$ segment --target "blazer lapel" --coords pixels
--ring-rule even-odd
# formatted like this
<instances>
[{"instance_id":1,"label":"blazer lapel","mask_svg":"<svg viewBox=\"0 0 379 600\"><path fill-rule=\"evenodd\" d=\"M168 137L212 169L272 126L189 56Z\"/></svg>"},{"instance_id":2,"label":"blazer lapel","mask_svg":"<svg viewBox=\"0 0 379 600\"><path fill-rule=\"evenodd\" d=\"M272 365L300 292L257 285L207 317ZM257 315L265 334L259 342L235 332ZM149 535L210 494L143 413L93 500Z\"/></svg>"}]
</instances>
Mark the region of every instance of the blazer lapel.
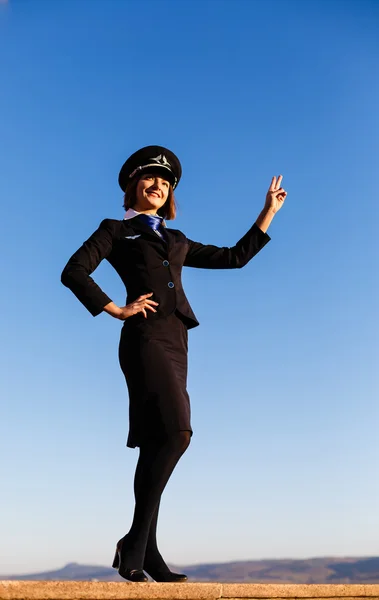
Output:
<instances>
[{"instance_id":1,"label":"blazer lapel","mask_svg":"<svg viewBox=\"0 0 379 600\"><path fill-rule=\"evenodd\" d=\"M144 222L136 218L132 218L125 221L126 222L128 226L130 226L134 229L140 231L153 238L154 239L159 239L159 237L153 230L153 229Z\"/></svg>"},{"instance_id":2,"label":"blazer lapel","mask_svg":"<svg viewBox=\"0 0 379 600\"><path fill-rule=\"evenodd\" d=\"M166 230L166 236L167 242L163 239L148 225L143 221L137 218L134 218L123 221L134 229L142 232L148 236L152 239L161 243L168 247L168 252L171 249L174 239L170 232Z\"/></svg>"}]
</instances>

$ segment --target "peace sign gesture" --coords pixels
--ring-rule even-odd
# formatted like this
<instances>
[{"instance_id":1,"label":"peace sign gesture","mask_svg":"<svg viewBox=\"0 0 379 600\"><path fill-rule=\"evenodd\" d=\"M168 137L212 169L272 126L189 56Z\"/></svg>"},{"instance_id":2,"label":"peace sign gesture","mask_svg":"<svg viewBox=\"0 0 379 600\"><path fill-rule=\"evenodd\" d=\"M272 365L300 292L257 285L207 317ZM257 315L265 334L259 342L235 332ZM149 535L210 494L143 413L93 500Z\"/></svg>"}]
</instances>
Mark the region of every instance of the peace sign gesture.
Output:
<instances>
[{"instance_id":1,"label":"peace sign gesture","mask_svg":"<svg viewBox=\"0 0 379 600\"><path fill-rule=\"evenodd\" d=\"M283 176L279 174L279 178L273 177L268 191L266 196L265 209L269 210L273 213L276 213L283 205L285 199L288 193L281 187L281 183Z\"/></svg>"}]
</instances>

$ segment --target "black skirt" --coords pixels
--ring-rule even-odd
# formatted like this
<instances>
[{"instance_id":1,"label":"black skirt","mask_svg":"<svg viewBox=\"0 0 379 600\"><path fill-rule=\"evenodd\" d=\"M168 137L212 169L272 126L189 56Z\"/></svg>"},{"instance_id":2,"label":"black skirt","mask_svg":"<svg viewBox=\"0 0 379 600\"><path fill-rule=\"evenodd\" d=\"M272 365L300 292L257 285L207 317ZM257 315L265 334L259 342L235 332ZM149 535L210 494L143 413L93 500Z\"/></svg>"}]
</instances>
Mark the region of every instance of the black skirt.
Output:
<instances>
[{"instance_id":1,"label":"black skirt","mask_svg":"<svg viewBox=\"0 0 379 600\"><path fill-rule=\"evenodd\" d=\"M161 439L176 431L189 430L192 434L189 396L187 390L188 334L187 327L176 313L160 318L145 318L141 312L125 320L122 330L119 347L119 361L126 380L129 394L129 431L126 446L133 448L152 438Z\"/></svg>"}]
</instances>

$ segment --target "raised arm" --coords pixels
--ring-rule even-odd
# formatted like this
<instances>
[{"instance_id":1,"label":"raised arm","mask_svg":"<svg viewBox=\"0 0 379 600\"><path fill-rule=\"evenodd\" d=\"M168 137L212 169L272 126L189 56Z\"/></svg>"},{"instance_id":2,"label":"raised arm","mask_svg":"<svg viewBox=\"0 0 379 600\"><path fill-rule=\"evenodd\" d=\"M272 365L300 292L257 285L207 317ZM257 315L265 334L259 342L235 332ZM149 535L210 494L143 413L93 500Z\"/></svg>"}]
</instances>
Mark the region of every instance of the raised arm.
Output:
<instances>
[{"instance_id":1,"label":"raised arm","mask_svg":"<svg viewBox=\"0 0 379 600\"><path fill-rule=\"evenodd\" d=\"M240 268L244 266L270 241L270 237L266 232L275 214L282 206L287 194L281 186L282 176L277 177L273 177L267 194L264 207L253 225L245 235L232 247L220 247L213 245L206 245L187 239L188 245L188 251L184 262L184 266L212 269L223 269Z\"/></svg>"},{"instance_id":2,"label":"raised arm","mask_svg":"<svg viewBox=\"0 0 379 600\"><path fill-rule=\"evenodd\" d=\"M70 258L61 275L61 282L73 292L78 299L94 317L100 314L105 306L113 301L106 295L90 276L103 259L107 257L111 252L115 225L117 222L110 219L106 219L101 222L99 227Z\"/></svg>"},{"instance_id":3,"label":"raised arm","mask_svg":"<svg viewBox=\"0 0 379 600\"><path fill-rule=\"evenodd\" d=\"M232 247L220 247L213 245L207 245L187 239L189 245L187 254L184 262L184 266L199 268L214 269L225 269L240 268L247 264L263 247L270 239L269 235L260 230L255 223L246 234Z\"/></svg>"}]
</instances>

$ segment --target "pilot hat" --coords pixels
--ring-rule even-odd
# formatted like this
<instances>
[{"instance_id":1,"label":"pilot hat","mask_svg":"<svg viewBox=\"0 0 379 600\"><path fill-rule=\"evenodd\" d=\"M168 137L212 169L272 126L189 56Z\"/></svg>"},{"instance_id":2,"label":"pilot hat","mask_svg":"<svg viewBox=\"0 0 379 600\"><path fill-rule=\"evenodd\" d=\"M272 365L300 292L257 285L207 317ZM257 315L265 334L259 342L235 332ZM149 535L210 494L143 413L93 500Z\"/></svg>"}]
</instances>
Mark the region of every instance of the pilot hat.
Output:
<instances>
[{"instance_id":1,"label":"pilot hat","mask_svg":"<svg viewBox=\"0 0 379 600\"><path fill-rule=\"evenodd\" d=\"M135 152L126 160L121 169L119 174L118 181L121 189L125 192L128 183L134 176L146 171L159 174L166 179L172 184L174 190L181 178L182 170L180 162L176 155L168 149L161 146L148 146L140 149Z\"/></svg>"}]
</instances>

